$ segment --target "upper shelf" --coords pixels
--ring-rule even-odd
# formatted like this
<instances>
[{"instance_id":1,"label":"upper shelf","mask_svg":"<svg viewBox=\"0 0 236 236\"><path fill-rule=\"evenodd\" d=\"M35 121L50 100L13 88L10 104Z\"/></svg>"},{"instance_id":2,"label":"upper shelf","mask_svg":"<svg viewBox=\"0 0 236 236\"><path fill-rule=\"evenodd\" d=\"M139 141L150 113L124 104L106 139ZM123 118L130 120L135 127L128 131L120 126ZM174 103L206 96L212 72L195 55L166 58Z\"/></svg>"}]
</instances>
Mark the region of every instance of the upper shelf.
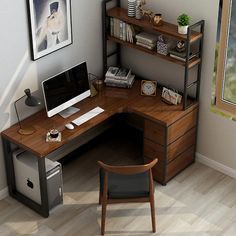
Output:
<instances>
[{"instance_id":1,"label":"upper shelf","mask_svg":"<svg viewBox=\"0 0 236 236\"><path fill-rule=\"evenodd\" d=\"M183 35L178 33L178 26L164 21L162 25L157 27L156 25L155 27L146 19L141 19L139 20L132 17L128 17L127 10L128 9L118 8L120 7L117 7L110 9L107 11L107 15L121 20L131 24L139 26L153 32L160 33L170 36L179 40L187 40L187 35ZM202 37L202 33L197 32L192 30L190 38L190 43L194 42Z\"/></svg>"}]
</instances>

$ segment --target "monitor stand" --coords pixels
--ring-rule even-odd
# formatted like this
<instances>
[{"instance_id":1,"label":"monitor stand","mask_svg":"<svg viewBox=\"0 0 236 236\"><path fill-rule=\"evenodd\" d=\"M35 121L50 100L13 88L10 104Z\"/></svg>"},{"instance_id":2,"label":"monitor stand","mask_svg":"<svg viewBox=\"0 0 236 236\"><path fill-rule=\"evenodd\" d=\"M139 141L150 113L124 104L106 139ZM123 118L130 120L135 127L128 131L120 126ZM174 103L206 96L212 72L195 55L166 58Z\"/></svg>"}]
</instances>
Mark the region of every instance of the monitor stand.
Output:
<instances>
[{"instance_id":1,"label":"monitor stand","mask_svg":"<svg viewBox=\"0 0 236 236\"><path fill-rule=\"evenodd\" d=\"M63 117L63 118L67 118L72 115L79 111L81 109L74 107L72 107L72 106L68 108L60 112L59 111L59 115Z\"/></svg>"}]
</instances>

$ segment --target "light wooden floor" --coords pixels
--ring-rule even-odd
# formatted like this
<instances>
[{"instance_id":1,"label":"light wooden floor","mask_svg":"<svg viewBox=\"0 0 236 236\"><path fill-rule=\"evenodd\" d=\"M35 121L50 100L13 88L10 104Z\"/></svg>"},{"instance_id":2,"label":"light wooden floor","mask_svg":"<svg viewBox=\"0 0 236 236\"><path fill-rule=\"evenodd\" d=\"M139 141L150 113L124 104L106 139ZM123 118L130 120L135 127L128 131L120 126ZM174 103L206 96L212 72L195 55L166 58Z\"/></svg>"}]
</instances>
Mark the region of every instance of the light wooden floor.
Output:
<instances>
[{"instance_id":1,"label":"light wooden floor","mask_svg":"<svg viewBox=\"0 0 236 236\"><path fill-rule=\"evenodd\" d=\"M195 163L188 168L176 177L165 186L156 184L156 191L155 195L156 203L157 225L157 234L151 234L151 225L149 204L135 204L109 205L108 208L106 228L106 235L124 235L139 236L144 235L183 236L221 236L223 235L232 236L236 235L236 180L226 176L199 163ZM96 160L101 159L109 163L125 164L130 163L135 163L140 159L141 155L142 143L138 140L139 135L130 138L126 129L122 131L126 136L121 140L117 130L113 130L113 132L98 138L96 141L91 143L81 151L76 154L80 158L72 157L70 161L66 162L63 167L64 189L64 205L59 206L52 211L50 217L46 219L41 217L37 214L13 199L9 197L0 202L0 236L36 235L49 236L53 235L64 236L90 236L99 235L100 231L100 218L101 208L98 204L98 168L96 164Z\"/></svg>"}]
</instances>

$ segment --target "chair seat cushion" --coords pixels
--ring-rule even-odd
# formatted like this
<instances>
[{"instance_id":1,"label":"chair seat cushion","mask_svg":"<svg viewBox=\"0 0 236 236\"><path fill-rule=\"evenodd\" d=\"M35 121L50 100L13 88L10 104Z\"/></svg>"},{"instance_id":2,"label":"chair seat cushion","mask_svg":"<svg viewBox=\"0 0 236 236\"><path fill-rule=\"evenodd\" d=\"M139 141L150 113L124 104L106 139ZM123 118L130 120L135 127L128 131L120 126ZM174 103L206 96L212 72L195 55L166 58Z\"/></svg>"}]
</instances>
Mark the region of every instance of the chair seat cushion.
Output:
<instances>
[{"instance_id":1,"label":"chair seat cushion","mask_svg":"<svg viewBox=\"0 0 236 236\"><path fill-rule=\"evenodd\" d=\"M108 198L113 199L131 198L148 197L149 195L149 176L147 172L142 173L133 175L124 175L112 173L108 173ZM101 192L103 188L104 173L101 169L100 173L101 187Z\"/></svg>"}]
</instances>

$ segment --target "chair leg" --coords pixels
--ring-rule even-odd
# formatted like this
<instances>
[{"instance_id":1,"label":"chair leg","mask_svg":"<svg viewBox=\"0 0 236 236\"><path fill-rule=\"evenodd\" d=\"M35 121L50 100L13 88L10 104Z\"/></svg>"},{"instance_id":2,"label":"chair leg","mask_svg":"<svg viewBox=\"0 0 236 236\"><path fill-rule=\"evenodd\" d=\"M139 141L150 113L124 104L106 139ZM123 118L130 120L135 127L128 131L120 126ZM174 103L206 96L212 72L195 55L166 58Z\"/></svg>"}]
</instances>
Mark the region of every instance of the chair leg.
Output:
<instances>
[{"instance_id":1,"label":"chair leg","mask_svg":"<svg viewBox=\"0 0 236 236\"><path fill-rule=\"evenodd\" d=\"M155 209L154 196L151 196L150 201L151 212L152 224L152 230L154 234L156 231L156 226L155 213Z\"/></svg>"},{"instance_id":2,"label":"chair leg","mask_svg":"<svg viewBox=\"0 0 236 236\"><path fill-rule=\"evenodd\" d=\"M101 226L101 235L104 235L105 231L105 225L106 213L107 203L106 199L103 198L102 201L102 211Z\"/></svg>"},{"instance_id":3,"label":"chair leg","mask_svg":"<svg viewBox=\"0 0 236 236\"><path fill-rule=\"evenodd\" d=\"M101 205L101 201L102 197L101 190L99 192L99 205Z\"/></svg>"}]
</instances>

